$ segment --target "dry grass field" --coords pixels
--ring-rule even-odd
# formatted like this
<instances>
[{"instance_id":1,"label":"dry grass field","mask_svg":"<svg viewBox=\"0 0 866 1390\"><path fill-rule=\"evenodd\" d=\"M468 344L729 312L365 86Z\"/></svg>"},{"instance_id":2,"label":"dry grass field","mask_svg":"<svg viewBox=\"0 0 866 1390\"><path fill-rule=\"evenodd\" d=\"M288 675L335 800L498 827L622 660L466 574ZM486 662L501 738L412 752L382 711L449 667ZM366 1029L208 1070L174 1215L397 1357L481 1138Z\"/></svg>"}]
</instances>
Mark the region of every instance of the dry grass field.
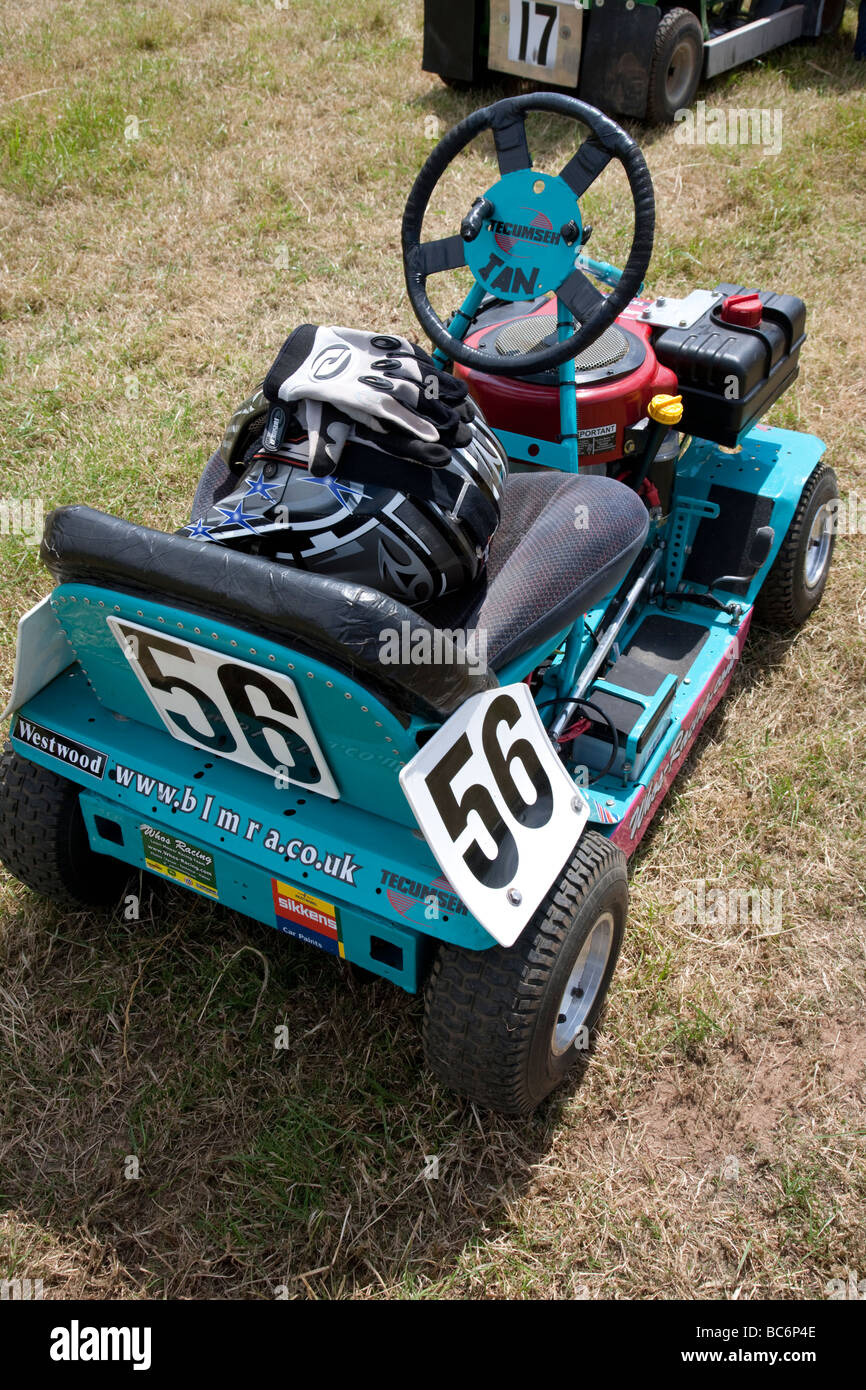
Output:
<instances>
[{"instance_id":1,"label":"dry grass field","mask_svg":"<svg viewBox=\"0 0 866 1390\"><path fill-rule=\"evenodd\" d=\"M841 34L815 45L794 45L702 89L708 107L761 107L782 112L782 148L680 144L674 130L635 129L655 180L659 220L649 288L676 294L725 279L802 295L810 309L801 377L768 418L822 436L853 522L841 539L823 606L795 638L754 628L742 667L632 866L631 931L586 1074L525 1124L485 1114L434 1085L420 1062L420 1002L196 897L145 884L140 922L71 913L0 877L0 1276L43 1278L46 1298L821 1298L831 1277L866 1273L866 1134L864 762L866 758L866 380L862 307L866 301L866 64L851 61L855 14L849 8ZM432 139L490 95L454 93L421 71L421 0L328 5L310 0L187 0L183 5L142 0L19 0L0 19L0 498L44 506L80 501L168 531L185 522L198 474L231 410L295 324L307 321L412 330L398 253L401 206ZM0 689L9 689L17 616L50 588L31 537L0 534ZM676 890L687 882L782 894L769 921L682 923ZM588 198L594 254L621 263L632 225L624 181L610 170ZM436 210L445 231L492 179L489 147L460 165ZM529 129L538 164L557 170L573 150L573 130L544 117ZM274 1052L274 1027L286 1023L291 1047ZM427 1156L439 1158L439 1178L424 1177Z\"/></svg>"}]
</instances>

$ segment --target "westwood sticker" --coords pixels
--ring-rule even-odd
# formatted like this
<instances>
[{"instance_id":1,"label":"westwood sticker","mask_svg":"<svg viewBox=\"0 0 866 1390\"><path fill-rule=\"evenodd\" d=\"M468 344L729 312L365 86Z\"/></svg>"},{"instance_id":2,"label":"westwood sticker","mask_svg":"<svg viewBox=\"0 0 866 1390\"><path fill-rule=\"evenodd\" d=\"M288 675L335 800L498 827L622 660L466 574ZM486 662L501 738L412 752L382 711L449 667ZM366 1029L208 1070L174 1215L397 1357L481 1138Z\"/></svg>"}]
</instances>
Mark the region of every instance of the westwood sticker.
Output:
<instances>
[{"instance_id":1,"label":"westwood sticker","mask_svg":"<svg viewBox=\"0 0 866 1390\"><path fill-rule=\"evenodd\" d=\"M19 715L13 736L26 745L97 779L103 779L106 761L104 753L27 720Z\"/></svg>"}]
</instances>

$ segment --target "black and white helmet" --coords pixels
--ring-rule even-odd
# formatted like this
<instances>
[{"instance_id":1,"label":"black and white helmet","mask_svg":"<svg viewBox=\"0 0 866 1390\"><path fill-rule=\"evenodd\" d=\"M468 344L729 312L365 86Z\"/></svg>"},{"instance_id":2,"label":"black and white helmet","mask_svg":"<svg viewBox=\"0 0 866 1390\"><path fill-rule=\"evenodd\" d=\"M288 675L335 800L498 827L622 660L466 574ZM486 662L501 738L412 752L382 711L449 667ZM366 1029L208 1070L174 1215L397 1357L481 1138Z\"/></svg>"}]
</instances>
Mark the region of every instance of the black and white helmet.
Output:
<instances>
[{"instance_id":1,"label":"black and white helmet","mask_svg":"<svg viewBox=\"0 0 866 1390\"><path fill-rule=\"evenodd\" d=\"M435 468L389 452L387 437L375 440L352 424L334 472L316 477L308 469L307 403L300 400L277 448L265 448L265 401L259 392L246 405L249 419L244 429L243 408L234 415L221 453L225 463L241 474L235 486L182 533L193 539L218 543L303 569L367 585L417 607L473 582L485 567L489 542L498 525L507 461L503 448L471 399L464 405L469 441L451 449L450 462ZM254 419L258 436L250 440L249 421Z\"/></svg>"}]
</instances>

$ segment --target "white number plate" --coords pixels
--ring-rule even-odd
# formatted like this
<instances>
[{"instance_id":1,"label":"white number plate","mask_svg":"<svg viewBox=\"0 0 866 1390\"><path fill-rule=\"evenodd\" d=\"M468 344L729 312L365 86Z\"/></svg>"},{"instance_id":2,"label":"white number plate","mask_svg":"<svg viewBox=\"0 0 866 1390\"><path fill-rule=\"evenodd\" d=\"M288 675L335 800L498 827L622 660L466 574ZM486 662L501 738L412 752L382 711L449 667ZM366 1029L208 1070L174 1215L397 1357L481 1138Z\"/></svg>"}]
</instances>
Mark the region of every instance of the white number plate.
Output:
<instances>
[{"instance_id":1,"label":"white number plate","mask_svg":"<svg viewBox=\"0 0 866 1390\"><path fill-rule=\"evenodd\" d=\"M340 795L293 681L283 673L272 672L124 620L108 617L108 624L154 708L174 738L220 756L334 799Z\"/></svg>"},{"instance_id":2,"label":"white number plate","mask_svg":"<svg viewBox=\"0 0 866 1390\"><path fill-rule=\"evenodd\" d=\"M501 945L514 943L572 854L589 816L588 804L554 751L526 684L515 684L472 697L452 716L400 773L401 786L428 844L448 880L474 916Z\"/></svg>"},{"instance_id":3,"label":"white number plate","mask_svg":"<svg viewBox=\"0 0 866 1390\"><path fill-rule=\"evenodd\" d=\"M560 86L577 87L582 35L583 10L578 0L559 0L555 3L543 3L539 0L490 0L490 31L488 64L492 69Z\"/></svg>"}]
</instances>

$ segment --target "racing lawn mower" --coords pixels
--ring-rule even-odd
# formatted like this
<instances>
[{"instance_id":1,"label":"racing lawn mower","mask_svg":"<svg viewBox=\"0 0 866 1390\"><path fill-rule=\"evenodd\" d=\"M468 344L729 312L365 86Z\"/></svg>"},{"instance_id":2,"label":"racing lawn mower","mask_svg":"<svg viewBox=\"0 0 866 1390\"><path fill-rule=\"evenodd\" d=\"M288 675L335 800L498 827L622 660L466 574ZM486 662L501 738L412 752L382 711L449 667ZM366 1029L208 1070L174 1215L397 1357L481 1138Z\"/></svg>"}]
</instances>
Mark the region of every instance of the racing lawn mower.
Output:
<instances>
[{"instance_id":1,"label":"racing lawn mower","mask_svg":"<svg viewBox=\"0 0 866 1390\"><path fill-rule=\"evenodd\" d=\"M0 782L0 859L22 882L70 907L117 901L132 869L161 876L414 992L424 990L424 1055L439 1080L494 1110L529 1113L585 1054L611 982L627 919L627 865L706 720L727 690L755 613L777 629L802 624L822 598L833 548L837 486L818 438L758 423L797 375L806 309L797 297L726 283L676 299L641 297L654 239L651 175L634 140L598 110L564 94L542 93L496 102L461 121L433 150L409 194L401 230L407 292L435 359L400 338L306 325L291 336L257 395L237 415L203 474L189 527L171 536L78 505L48 516L41 553L57 587L20 621L10 734ZM634 203L634 239L623 271L587 257L580 200L612 160L623 165ZM500 171L451 235L423 241L422 219L441 175L474 138L491 130ZM532 168L524 116L534 110L564 115L590 129L562 170L551 175ZM428 299L427 277L468 266L473 287L446 325ZM408 400L416 403L415 434L404 430Z\"/></svg>"},{"instance_id":2,"label":"racing lawn mower","mask_svg":"<svg viewBox=\"0 0 866 1390\"><path fill-rule=\"evenodd\" d=\"M499 0L424 0L423 70L437 74L449 85L462 89L516 80L562 88L612 114L658 123L675 121L693 103L700 82L754 60L800 38L813 40L837 32L842 22L846 0L678 0Z\"/></svg>"}]
</instances>

